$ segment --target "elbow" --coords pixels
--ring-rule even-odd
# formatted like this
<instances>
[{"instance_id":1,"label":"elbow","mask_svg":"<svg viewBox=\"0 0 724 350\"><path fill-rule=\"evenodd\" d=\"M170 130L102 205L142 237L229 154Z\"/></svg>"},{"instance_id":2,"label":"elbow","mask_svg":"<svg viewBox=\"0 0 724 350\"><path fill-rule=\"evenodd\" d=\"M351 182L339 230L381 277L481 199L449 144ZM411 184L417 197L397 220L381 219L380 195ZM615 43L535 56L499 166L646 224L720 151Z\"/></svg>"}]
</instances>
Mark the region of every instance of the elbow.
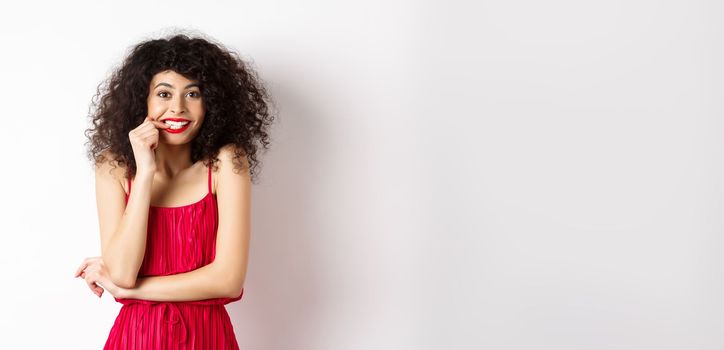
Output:
<instances>
[{"instance_id":1,"label":"elbow","mask_svg":"<svg viewBox=\"0 0 724 350\"><path fill-rule=\"evenodd\" d=\"M136 281L136 279L134 278L133 279L119 280L118 282L114 281L112 282L117 286L121 288L127 289L131 289L135 287Z\"/></svg>"},{"instance_id":2,"label":"elbow","mask_svg":"<svg viewBox=\"0 0 724 350\"><path fill-rule=\"evenodd\" d=\"M109 276L112 282L117 286L121 288L127 289L131 289L135 287L136 281L136 274L123 273L116 270L109 270Z\"/></svg>"},{"instance_id":3,"label":"elbow","mask_svg":"<svg viewBox=\"0 0 724 350\"><path fill-rule=\"evenodd\" d=\"M243 279L235 280L227 280L225 284L221 286L221 290L223 290L223 297L234 298L240 296L242 292L244 282Z\"/></svg>"},{"instance_id":4,"label":"elbow","mask_svg":"<svg viewBox=\"0 0 724 350\"><path fill-rule=\"evenodd\" d=\"M112 256L106 252L106 249L102 249L101 257L107 270L108 276L112 283L121 288L130 289L134 287L136 283L137 271L135 272L127 271L130 270L121 268L125 263Z\"/></svg>"},{"instance_id":5,"label":"elbow","mask_svg":"<svg viewBox=\"0 0 724 350\"><path fill-rule=\"evenodd\" d=\"M235 298L241 295L243 287L243 285L239 286L240 285L236 285L226 289L226 294L225 292L224 297L229 298Z\"/></svg>"},{"instance_id":6,"label":"elbow","mask_svg":"<svg viewBox=\"0 0 724 350\"><path fill-rule=\"evenodd\" d=\"M133 269L123 268L126 263L117 261L110 257L102 256L105 265L110 279L112 283L121 288L128 289L134 288L136 284L137 277L138 271L133 271Z\"/></svg>"}]
</instances>

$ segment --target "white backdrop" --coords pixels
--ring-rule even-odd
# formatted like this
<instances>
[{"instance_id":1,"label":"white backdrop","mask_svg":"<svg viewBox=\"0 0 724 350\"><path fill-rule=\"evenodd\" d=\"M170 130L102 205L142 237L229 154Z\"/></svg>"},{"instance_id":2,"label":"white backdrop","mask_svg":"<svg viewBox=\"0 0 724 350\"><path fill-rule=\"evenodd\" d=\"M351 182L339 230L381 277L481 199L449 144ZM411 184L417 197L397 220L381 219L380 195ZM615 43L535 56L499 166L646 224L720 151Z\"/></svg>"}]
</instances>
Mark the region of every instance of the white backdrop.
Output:
<instances>
[{"instance_id":1,"label":"white backdrop","mask_svg":"<svg viewBox=\"0 0 724 350\"><path fill-rule=\"evenodd\" d=\"M121 306L107 293L99 300L73 273L83 258L100 254L92 170L83 146L89 104L97 86L135 43L182 27L207 33L251 60L274 94L280 113L273 131L273 149L264 156L260 181L254 188L251 255L243 300L227 305L241 349L351 349L724 349L723 259L724 151L722 111L724 8L720 1L504 1L452 2L376 0L352 3L296 1L218 2L22 2L0 11L0 92L3 100L0 145L2 164L0 349L100 349Z\"/></svg>"}]
</instances>

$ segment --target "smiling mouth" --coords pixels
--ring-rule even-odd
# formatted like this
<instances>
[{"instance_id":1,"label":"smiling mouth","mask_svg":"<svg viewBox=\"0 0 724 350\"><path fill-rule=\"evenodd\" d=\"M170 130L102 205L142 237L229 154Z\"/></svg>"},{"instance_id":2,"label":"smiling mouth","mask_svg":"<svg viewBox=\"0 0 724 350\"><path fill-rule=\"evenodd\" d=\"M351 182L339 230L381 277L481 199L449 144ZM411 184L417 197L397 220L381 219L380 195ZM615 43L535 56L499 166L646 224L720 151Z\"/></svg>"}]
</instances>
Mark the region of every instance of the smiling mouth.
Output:
<instances>
[{"instance_id":1,"label":"smiling mouth","mask_svg":"<svg viewBox=\"0 0 724 350\"><path fill-rule=\"evenodd\" d=\"M167 125L169 125L169 127L164 129L163 130L169 133L180 133L185 131L189 127L190 123L190 121L181 122L179 121L164 120L163 122Z\"/></svg>"},{"instance_id":2,"label":"smiling mouth","mask_svg":"<svg viewBox=\"0 0 724 350\"><path fill-rule=\"evenodd\" d=\"M180 129L190 124L190 121L186 120L187 121L182 121L168 120L168 119L163 121L163 122L171 127L168 129L172 129L175 130Z\"/></svg>"}]
</instances>

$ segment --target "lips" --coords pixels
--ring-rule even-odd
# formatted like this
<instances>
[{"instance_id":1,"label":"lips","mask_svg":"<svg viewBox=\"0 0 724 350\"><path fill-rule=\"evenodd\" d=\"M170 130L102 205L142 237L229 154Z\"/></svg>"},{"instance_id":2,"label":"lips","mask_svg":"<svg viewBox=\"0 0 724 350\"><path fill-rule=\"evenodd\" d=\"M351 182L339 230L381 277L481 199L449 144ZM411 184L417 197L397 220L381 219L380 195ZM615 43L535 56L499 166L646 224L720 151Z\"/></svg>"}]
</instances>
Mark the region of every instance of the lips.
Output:
<instances>
[{"instance_id":1,"label":"lips","mask_svg":"<svg viewBox=\"0 0 724 350\"><path fill-rule=\"evenodd\" d=\"M189 124L186 125L178 129L174 129L168 128L162 129L166 132L175 134L184 132L189 126Z\"/></svg>"},{"instance_id":2,"label":"lips","mask_svg":"<svg viewBox=\"0 0 724 350\"><path fill-rule=\"evenodd\" d=\"M191 121L187 119L179 118L167 118L160 121L164 122L167 125L171 126L174 128L169 127L164 129L163 130L169 133L173 133L175 134L184 132L188 127L191 123ZM185 125L181 126L182 123L185 123Z\"/></svg>"}]
</instances>

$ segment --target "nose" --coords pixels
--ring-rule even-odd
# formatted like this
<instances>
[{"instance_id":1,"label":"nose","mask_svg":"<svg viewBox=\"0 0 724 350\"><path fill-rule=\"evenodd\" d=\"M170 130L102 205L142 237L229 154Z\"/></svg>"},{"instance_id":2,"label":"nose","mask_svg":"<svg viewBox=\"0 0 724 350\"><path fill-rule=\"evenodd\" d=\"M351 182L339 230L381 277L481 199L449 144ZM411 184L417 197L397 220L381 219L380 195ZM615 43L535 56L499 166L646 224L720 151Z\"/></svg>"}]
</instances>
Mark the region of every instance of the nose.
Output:
<instances>
[{"instance_id":1,"label":"nose","mask_svg":"<svg viewBox=\"0 0 724 350\"><path fill-rule=\"evenodd\" d=\"M173 97L170 108L168 109L174 114L181 114L185 112L185 108L184 99L181 97Z\"/></svg>"}]
</instances>

